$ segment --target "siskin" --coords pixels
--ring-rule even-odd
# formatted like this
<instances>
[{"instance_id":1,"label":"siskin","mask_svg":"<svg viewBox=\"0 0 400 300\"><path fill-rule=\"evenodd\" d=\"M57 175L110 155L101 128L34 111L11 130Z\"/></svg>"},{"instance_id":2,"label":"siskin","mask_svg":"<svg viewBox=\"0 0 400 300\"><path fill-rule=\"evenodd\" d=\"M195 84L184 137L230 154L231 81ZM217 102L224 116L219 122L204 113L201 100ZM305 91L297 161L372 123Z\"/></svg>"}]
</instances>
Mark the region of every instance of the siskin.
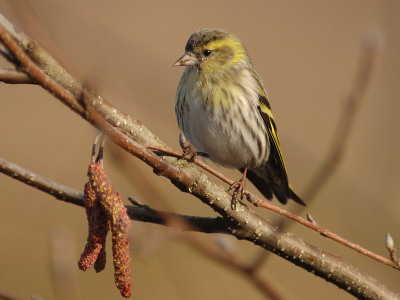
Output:
<instances>
[{"instance_id":1,"label":"siskin","mask_svg":"<svg viewBox=\"0 0 400 300\"><path fill-rule=\"evenodd\" d=\"M266 91L261 79L257 73L243 44L234 34L218 29L201 29L190 36L185 48L185 53L173 66L186 66L177 90L175 105L175 111L180 129L197 151L218 165L226 167L239 169L243 174L242 178L231 186L235 191L232 200L232 208L235 209L238 196L243 197L246 176L259 190L267 198L271 200L274 194L281 203L286 204L289 198L302 205L306 205L295 193L289 185L285 165L280 148L279 138Z\"/></svg>"}]
</instances>

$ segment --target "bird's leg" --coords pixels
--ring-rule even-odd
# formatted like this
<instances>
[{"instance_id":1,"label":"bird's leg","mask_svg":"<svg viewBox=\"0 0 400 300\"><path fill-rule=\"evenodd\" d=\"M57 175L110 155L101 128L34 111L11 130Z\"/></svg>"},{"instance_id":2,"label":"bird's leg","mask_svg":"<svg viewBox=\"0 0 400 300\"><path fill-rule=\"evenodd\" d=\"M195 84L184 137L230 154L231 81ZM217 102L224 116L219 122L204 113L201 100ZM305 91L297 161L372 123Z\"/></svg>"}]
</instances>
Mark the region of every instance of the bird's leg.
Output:
<instances>
[{"instance_id":1,"label":"bird's leg","mask_svg":"<svg viewBox=\"0 0 400 300\"><path fill-rule=\"evenodd\" d=\"M242 178L240 180L233 183L228 190L229 192L231 189L235 189L234 193L233 191L233 196L231 204L232 209L235 210L236 210L236 206L239 196L241 200L242 199L244 195L245 185L246 181L247 167L244 169Z\"/></svg>"},{"instance_id":2,"label":"bird's leg","mask_svg":"<svg viewBox=\"0 0 400 300\"><path fill-rule=\"evenodd\" d=\"M193 145L186 139L183 133L180 133L179 140L180 145L183 150L183 154L182 154L181 158L184 159L184 157L189 156L189 158L187 159L189 162L193 162L197 156L202 156L206 157L208 156L207 153L203 152L197 152Z\"/></svg>"}]
</instances>

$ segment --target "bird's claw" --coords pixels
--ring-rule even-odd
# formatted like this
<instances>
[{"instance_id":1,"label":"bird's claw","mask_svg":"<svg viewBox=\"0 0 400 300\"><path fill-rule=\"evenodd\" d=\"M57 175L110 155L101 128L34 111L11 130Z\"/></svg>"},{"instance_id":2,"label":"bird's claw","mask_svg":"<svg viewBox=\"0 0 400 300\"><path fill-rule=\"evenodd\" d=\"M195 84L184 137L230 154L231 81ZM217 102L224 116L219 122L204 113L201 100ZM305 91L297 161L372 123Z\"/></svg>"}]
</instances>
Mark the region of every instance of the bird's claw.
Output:
<instances>
[{"instance_id":1,"label":"bird's claw","mask_svg":"<svg viewBox=\"0 0 400 300\"><path fill-rule=\"evenodd\" d=\"M231 203L231 208L234 210L236 210L236 205L238 201L239 200L243 199L244 195L245 185L245 179L244 177L244 181L243 178L240 180L235 182L229 187L228 191L234 189L233 195Z\"/></svg>"},{"instance_id":2,"label":"bird's claw","mask_svg":"<svg viewBox=\"0 0 400 300\"><path fill-rule=\"evenodd\" d=\"M183 134L184 133L180 133L179 140L180 145L183 151L183 153L181 157L181 159L183 159L188 156L190 157L186 160L192 163L196 158L198 156L202 156L207 157L208 155L204 152L197 152L193 145L187 140Z\"/></svg>"},{"instance_id":3,"label":"bird's claw","mask_svg":"<svg viewBox=\"0 0 400 300\"><path fill-rule=\"evenodd\" d=\"M238 199L239 196L241 201L242 198L243 200L245 189L246 178L247 172L247 166L243 171L243 175L241 179L240 180L233 183L228 190L229 192L231 189L235 189L235 192L234 190L232 200L231 204L231 208L234 210L236 210L236 206Z\"/></svg>"},{"instance_id":4,"label":"bird's claw","mask_svg":"<svg viewBox=\"0 0 400 300\"><path fill-rule=\"evenodd\" d=\"M199 155L195 149L193 145L190 144L190 145L184 148L183 149L183 153L181 157L181 159L185 159L185 157L188 157L187 160L188 161L192 163L196 158Z\"/></svg>"}]
</instances>

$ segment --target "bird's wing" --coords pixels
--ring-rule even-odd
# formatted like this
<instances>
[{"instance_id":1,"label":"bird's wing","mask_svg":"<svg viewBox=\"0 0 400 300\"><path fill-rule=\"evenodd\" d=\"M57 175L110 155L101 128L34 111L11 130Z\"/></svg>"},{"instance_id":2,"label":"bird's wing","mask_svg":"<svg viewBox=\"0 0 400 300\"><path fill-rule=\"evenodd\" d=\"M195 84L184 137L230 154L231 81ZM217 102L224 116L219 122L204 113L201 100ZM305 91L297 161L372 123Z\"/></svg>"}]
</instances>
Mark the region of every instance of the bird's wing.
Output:
<instances>
[{"instance_id":1,"label":"bird's wing","mask_svg":"<svg viewBox=\"0 0 400 300\"><path fill-rule=\"evenodd\" d=\"M290 199L290 191L286 169L284 160L280 149L280 145L279 138L274 120L268 100L265 96L259 95L259 104L258 109L263 119L267 129L267 133L269 138L270 144L270 154L269 158L268 158L274 167L274 171L276 172L279 177L281 187L285 195Z\"/></svg>"}]
</instances>

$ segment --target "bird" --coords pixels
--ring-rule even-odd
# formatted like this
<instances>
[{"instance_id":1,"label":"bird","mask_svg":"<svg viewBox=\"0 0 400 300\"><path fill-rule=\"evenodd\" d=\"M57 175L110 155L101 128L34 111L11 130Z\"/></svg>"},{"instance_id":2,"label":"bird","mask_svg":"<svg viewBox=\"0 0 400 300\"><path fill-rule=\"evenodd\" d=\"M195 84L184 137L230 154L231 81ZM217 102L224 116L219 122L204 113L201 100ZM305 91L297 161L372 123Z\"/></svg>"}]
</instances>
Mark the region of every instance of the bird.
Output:
<instances>
[{"instance_id":1,"label":"bird","mask_svg":"<svg viewBox=\"0 0 400 300\"><path fill-rule=\"evenodd\" d=\"M272 200L273 195L284 205L290 199L304 206L306 205L293 190L289 183L286 168L280 147L279 137L266 90L262 81L255 69L248 53L244 45L235 34L220 29L206 28L192 34L186 44L184 55L177 60L173 66L186 66L177 89L175 101L175 111L179 127L185 137L195 149L192 158L197 155L201 155L220 166L233 169L239 169L242 173L241 179L232 184L229 189L235 188L230 206L235 210L238 199L243 197L247 177L267 199Z\"/></svg>"}]
</instances>

